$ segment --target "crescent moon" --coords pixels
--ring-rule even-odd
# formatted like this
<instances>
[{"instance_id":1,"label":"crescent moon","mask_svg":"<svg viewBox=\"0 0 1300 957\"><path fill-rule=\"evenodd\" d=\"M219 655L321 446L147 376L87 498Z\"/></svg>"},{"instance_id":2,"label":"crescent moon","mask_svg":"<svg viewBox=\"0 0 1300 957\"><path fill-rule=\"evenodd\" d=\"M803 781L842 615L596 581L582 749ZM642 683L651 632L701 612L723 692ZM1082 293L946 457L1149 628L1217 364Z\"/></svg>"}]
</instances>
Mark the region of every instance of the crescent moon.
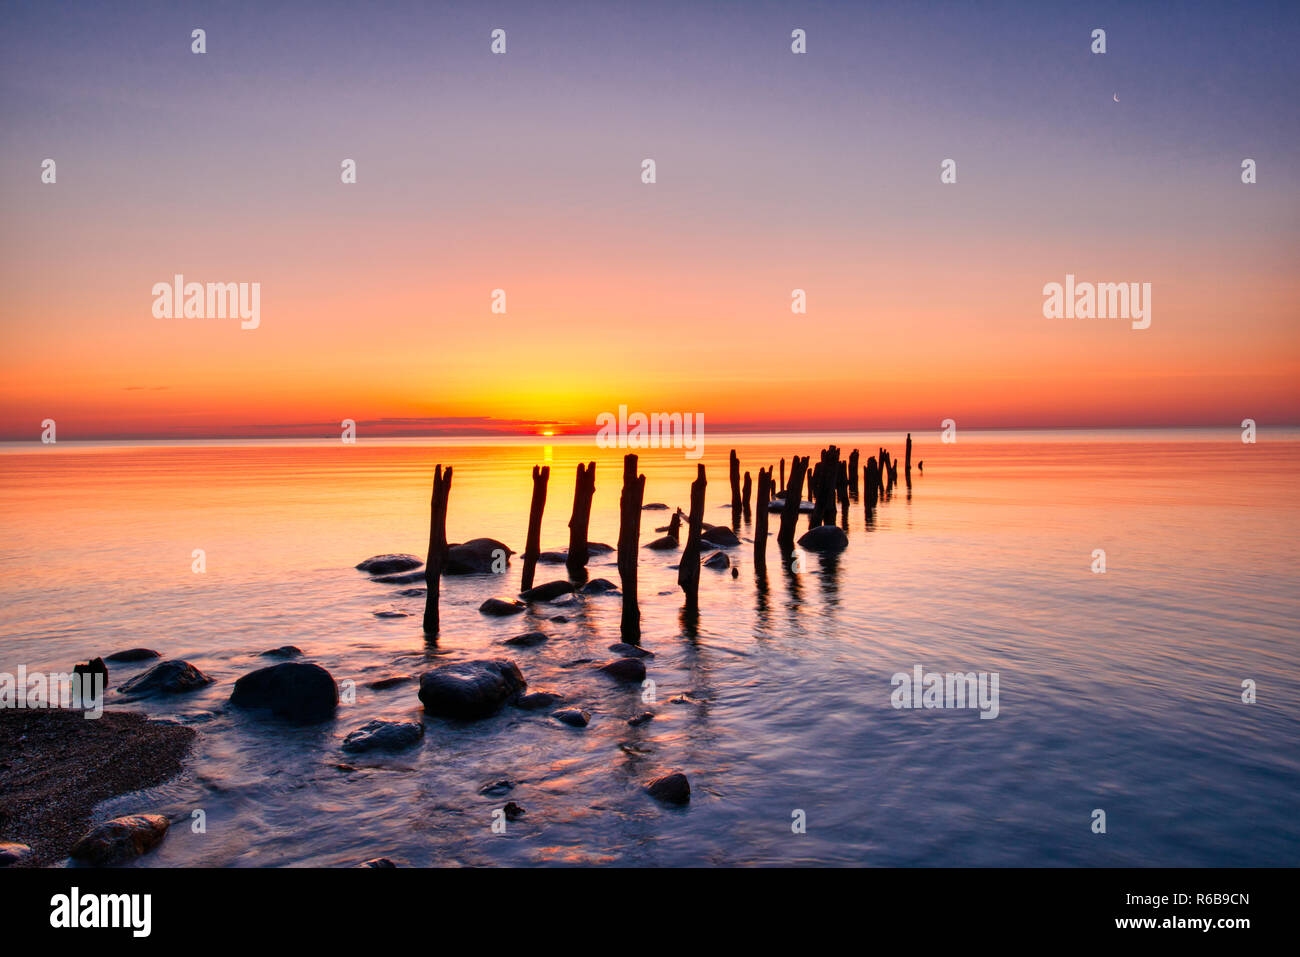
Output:
<instances>
[{"instance_id":1,"label":"crescent moon","mask_svg":"<svg viewBox=\"0 0 1300 957\"><path fill-rule=\"evenodd\" d=\"M1113 96L1114 102L1118 102L1120 101L1117 93L1116 92Z\"/></svg>"}]
</instances>

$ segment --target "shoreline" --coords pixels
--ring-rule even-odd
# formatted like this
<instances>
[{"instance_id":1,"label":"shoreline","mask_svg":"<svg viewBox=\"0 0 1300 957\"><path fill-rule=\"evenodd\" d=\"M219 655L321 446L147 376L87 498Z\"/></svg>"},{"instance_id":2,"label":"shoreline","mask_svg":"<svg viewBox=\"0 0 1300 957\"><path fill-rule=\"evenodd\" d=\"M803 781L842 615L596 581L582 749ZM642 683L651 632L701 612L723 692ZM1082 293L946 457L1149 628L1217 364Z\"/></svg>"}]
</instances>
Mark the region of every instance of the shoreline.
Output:
<instances>
[{"instance_id":1,"label":"shoreline","mask_svg":"<svg viewBox=\"0 0 1300 957\"><path fill-rule=\"evenodd\" d=\"M63 862L74 843L90 829L93 811L102 801L167 782L181 771L197 734L192 728L150 720L143 712L105 711L99 719L88 720L78 711L55 709L0 709L0 842L16 842L30 846L33 854L15 866L46 867Z\"/></svg>"}]
</instances>

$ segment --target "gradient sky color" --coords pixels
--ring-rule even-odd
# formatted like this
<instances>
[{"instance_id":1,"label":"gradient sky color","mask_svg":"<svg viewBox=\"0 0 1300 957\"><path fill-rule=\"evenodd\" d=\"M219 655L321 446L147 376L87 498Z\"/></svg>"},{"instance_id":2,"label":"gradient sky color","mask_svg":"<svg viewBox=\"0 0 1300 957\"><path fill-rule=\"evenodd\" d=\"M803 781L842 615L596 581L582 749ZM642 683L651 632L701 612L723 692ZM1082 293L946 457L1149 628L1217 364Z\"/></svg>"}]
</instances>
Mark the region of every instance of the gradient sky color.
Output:
<instances>
[{"instance_id":1,"label":"gradient sky color","mask_svg":"<svg viewBox=\"0 0 1300 957\"><path fill-rule=\"evenodd\" d=\"M751 3L672 4L281 4L9 5L0 44L0 281L0 438L38 440L42 419L56 419L60 438L333 435L344 417L362 422L362 434L591 430L600 411L703 412L710 428L934 428L947 417L967 427L1300 424L1300 69L1298 4ZM1041 288L1070 272L1082 280L1151 282L1154 320L1145 332L1115 320L1044 320ZM150 287L179 273L190 280L261 282L261 328L244 332L235 321L154 319ZM807 289L809 315L790 314L791 289ZM508 54L490 55L489 31L507 29ZM940 161L957 160L958 184L940 185ZM342 159L358 161L358 184L339 183ZM508 315L489 313L491 290L507 291ZM792 28L808 31L808 54L790 53ZM1240 183L1242 158L1257 160L1259 183ZM1090 54L1090 32L1107 29L1108 53ZM58 161L57 185L39 182L44 157ZM190 54L192 28L207 30L207 54ZM658 183L640 183L642 158L657 160Z\"/></svg>"}]
</instances>

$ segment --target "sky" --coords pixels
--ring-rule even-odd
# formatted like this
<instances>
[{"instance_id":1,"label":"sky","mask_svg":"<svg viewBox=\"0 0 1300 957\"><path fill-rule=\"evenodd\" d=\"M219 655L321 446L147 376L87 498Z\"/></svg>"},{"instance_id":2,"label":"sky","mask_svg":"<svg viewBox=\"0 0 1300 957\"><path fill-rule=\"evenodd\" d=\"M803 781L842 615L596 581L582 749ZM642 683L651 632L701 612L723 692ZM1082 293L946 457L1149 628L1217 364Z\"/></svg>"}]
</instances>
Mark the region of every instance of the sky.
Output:
<instances>
[{"instance_id":1,"label":"sky","mask_svg":"<svg viewBox=\"0 0 1300 957\"><path fill-rule=\"evenodd\" d=\"M364 435L593 431L600 412L701 413L714 429L936 428L948 417L968 428L1300 424L1300 5L1293 3L624 3L170 4L7 4L0 48L0 439L38 441L45 418L57 421L59 439L335 435L346 418ZM1045 319L1043 287L1073 273L1079 281L1151 283L1151 327L1114 319ZM152 288L180 273L187 281L260 283L258 328L223 318L156 318ZM1256 160L1257 183L1241 183L1242 159ZM191 53L192 29L206 30L206 53ZM806 30L807 53L791 53L793 29ZM791 312L792 290L806 291L807 314ZM506 30L506 54L489 50L495 28ZM1106 54L1090 52L1095 28L1106 30ZM343 160L356 160L356 183L340 182ZM940 182L943 160L956 161L956 183ZM56 183L41 182L44 159L56 160ZM655 159L656 183L642 183L643 159ZM493 289L506 292L506 313L491 312Z\"/></svg>"}]
</instances>

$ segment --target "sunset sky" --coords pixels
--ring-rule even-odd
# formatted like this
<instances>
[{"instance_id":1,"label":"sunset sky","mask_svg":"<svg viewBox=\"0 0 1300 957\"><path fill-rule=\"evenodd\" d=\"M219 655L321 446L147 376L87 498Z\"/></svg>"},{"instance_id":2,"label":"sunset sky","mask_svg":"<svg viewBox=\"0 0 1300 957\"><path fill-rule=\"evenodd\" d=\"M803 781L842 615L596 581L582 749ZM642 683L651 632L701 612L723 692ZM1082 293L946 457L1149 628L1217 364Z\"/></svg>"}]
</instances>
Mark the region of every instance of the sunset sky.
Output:
<instances>
[{"instance_id":1,"label":"sunset sky","mask_svg":"<svg viewBox=\"0 0 1300 957\"><path fill-rule=\"evenodd\" d=\"M0 439L38 440L43 418L58 421L59 438L335 435L344 417L362 422L362 434L591 430L601 411L702 412L710 428L934 428L946 417L970 427L1300 424L1300 70L1293 44L1300 6L1208 4L779 3L401 4L224 4L218 13L174 3L10 5L0 37ZM1045 320L1042 287L1069 274L1091 281L1152 283L1152 327L1138 332L1125 320ZM180 273L191 281L261 282L260 328L242 331L236 319L155 319L151 287ZM808 315L790 313L792 289L807 290ZM489 33L507 30L507 54L491 55ZM790 53L792 29L807 30L808 53ZM1107 30L1107 54L1090 53L1092 29ZM957 161L957 184L939 183L943 159ZM207 53L189 52L194 27L207 30ZM357 184L339 182L344 158L357 160ZM1258 183L1241 183L1242 159L1257 161ZM494 288L506 290L508 313L490 313ZM57 184L40 182L44 158L57 161ZM657 161L657 183L641 183L642 159Z\"/></svg>"}]
</instances>

